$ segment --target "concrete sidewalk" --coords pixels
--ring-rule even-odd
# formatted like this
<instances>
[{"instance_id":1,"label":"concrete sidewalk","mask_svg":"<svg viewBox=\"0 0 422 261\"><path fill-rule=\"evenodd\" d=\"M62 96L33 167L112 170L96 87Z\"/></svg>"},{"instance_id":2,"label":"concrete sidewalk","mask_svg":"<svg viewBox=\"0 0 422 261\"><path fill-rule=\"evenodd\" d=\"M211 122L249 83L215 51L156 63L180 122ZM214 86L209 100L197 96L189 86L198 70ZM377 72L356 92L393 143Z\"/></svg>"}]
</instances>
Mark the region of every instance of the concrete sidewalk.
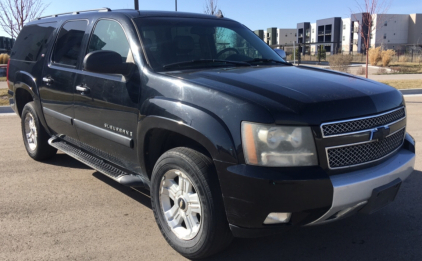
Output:
<instances>
[{"instance_id":1,"label":"concrete sidewalk","mask_svg":"<svg viewBox=\"0 0 422 261\"><path fill-rule=\"evenodd\" d=\"M368 75L369 79L375 80L377 81L381 81L386 80L384 81L393 80L422 80L422 74L392 74L390 75Z\"/></svg>"}]
</instances>

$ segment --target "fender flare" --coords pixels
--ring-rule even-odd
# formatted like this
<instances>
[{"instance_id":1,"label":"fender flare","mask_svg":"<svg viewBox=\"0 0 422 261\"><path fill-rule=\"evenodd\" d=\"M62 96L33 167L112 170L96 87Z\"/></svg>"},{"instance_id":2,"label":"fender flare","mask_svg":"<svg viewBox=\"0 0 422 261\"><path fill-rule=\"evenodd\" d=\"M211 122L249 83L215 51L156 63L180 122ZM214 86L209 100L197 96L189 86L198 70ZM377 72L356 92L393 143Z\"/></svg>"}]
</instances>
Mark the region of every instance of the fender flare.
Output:
<instances>
[{"instance_id":1,"label":"fender flare","mask_svg":"<svg viewBox=\"0 0 422 261\"><path fill-rule=\"evenodd\" d=\"M148 100L141 111L141 115L147 115L138 122L137 142L138 150L138 156L143 173L146 173L144 158L144 148L145 140L149 131L155 129L162 129L174 132L193 139L203 146L210 154L213 160L235 163L237 163L237 156L233 140L229 130L222 120L212 113L201 108L175 100L171 100L163 97L158 97Z\"/></svg>"},{"instance_id":2,"label":"fender flare","mask_svg":"<svg viewBox=\"0 0 422 261\"><path fill-rule=\"evenodd\" d=\"M36 82L36 78L34 77L30 74L24 71L18 71L15 73L14 92L14 100L16 108L17 113L18 111L16 100L17 100L16 94L17 90L22 89L28 92L29 92L32 97L35 104L35 108L36 112L37 113L41 123L45 129L49 132L49 128L48 127L43 113L38 86Z\"/></svg>"}]
</instances>

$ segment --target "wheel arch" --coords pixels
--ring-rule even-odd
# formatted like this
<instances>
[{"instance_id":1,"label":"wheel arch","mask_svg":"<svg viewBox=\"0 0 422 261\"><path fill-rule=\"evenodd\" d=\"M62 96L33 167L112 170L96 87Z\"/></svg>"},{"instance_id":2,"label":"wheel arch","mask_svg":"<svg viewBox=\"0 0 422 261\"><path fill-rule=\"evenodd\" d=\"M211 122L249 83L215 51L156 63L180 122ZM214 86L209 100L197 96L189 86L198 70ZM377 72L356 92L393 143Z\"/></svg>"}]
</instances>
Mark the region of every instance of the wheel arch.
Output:
<instances>
[{"instance_id":1,"label":"wheel arch","mask_svg":"<svg viewBox=\"0 0 422 261\"><path fill-rule=\"evenodd\" d=\"M218 117L207 111L197 107L177 101L161 98L155 98L148 101L146 106L143 111L147 116L138 122L138 131L137 135L138 147L138 155L140 160L142 171L150 176L153 166L160 155L169 149L179 146L185 146L197 150L215 160L237 163L237 156L232 137L227 127Z\"/></svg>"},{"instance_id":2,"label":"wheel arch","mask_svg":"<svg viewBox=\"0 0 422 261\"><path fill-rule=\"evenodd\" d=\"M23 109L28 102L35 102L35 109L41 123L46 130L49 131L49 129L45 120L42 108L39 91L37 83L36 78L27 72L23 71L17 71L14 75L14 84L13 82L14 90L14 94L15 110L20 117Z\"/></svg>"}]
</instances>

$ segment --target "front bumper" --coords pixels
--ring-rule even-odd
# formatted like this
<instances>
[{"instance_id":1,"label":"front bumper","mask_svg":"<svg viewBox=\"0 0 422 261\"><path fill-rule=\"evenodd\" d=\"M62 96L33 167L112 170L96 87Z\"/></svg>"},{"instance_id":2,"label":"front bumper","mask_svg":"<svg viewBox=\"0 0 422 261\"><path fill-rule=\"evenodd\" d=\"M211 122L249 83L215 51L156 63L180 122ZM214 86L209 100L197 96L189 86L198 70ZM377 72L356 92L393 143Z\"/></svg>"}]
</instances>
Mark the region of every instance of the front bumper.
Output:
<instances>
[{"instance_id":1,"label":"front bumper","mask_svg":"<svg viewBox=\"0 0 422 261\"><path fill-rule=\"evenodd\" d=\"M321 217L315 221L310 223L309 225L313 225L327 223L338 219L340 218L329 218L341 211L356 206L360 203L368 202L374 189L392 182L397 179L404 181L414 171L415 154L405 149L401 149L398 153L393 156L390 160L374 167L330 177L334 188L333 202L330 210Z\"/></svg>"},{"instance_id":2,"label":"front bumper","mask_svg":"<svg viewBox=\"0 0 422 261\"><path fill-rule=\"evenodd\" d=\"M222 162L216 162L228 220L234 236L241 237L254 237L277 233L295 225L301 226L322 224L334 221L359 211L371 197L373 190L398 179L404 181L413 172L415 160L414 140L407 134L405 142L402 148L387 160L373 167L330 176L323 170L318 167L296 168L269 168L245 165L229 165ZM264 220L270 212L284 212L293 213L289 223L277 225L263 225ZM340 212L355 206L359 206L345 215L335 215Z\"/></svg>"}]
</instances>

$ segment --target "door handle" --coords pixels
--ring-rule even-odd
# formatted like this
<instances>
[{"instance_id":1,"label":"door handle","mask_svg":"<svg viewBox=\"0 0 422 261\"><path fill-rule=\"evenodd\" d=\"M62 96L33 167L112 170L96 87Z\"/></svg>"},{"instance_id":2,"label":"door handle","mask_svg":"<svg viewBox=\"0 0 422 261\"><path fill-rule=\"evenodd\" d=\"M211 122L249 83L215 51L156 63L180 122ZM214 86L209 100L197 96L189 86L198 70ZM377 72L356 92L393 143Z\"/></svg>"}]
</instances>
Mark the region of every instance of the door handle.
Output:
<instances>
[{"instance_id":1,"label":"door handle","mask_svg":"<svg viewBox=\"0 0 422 261\"><path fill-rule=\"evenodd\" d=\"M82 86L76 86L76 91L84 93L88 93L90 89L88 87Z\"/></svg>"},{"instance_id":2,"label":"door handle","mask_svg":"<svg viewBox=\"0 0 422 261\"><path fill-rule=\"evenodd\" d=\"M54 80L52 78L48 77L44 77L42 78L43 82L48 83L52 83Z\"/></svg>"}]
</instances>

